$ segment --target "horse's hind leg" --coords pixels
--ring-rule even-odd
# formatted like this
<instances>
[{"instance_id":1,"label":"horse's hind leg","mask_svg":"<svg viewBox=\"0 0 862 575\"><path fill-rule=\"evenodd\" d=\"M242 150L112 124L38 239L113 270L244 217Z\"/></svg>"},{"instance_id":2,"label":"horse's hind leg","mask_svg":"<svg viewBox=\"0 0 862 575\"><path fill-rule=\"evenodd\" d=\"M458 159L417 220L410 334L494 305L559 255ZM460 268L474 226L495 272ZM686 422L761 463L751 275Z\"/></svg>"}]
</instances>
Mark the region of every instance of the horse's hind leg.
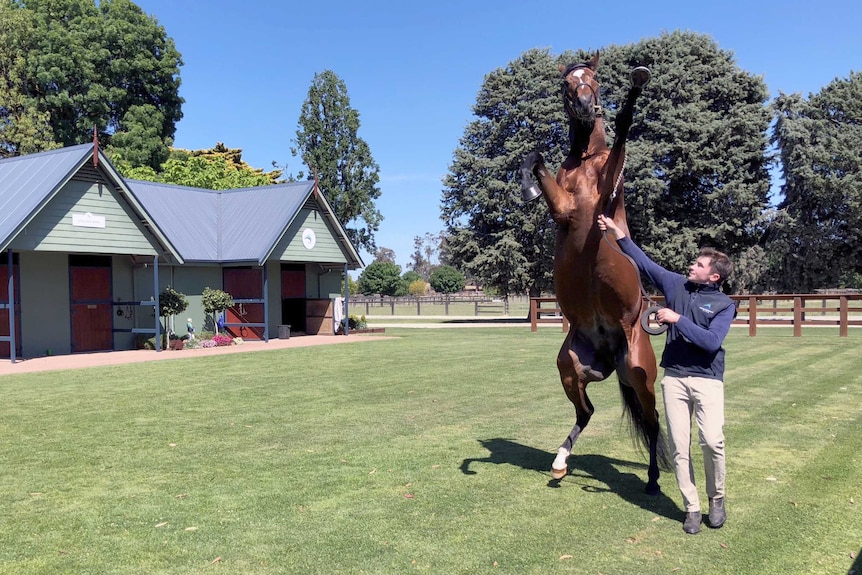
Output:
<instances>
[{"instance_id":1,"label":"horse's hind leg","mask_svg":"<svg viewBox=\"0 0 862 575\"><path fill-rule=\"evenodd\" d=\"M586 387L589 382L605 378L603 376L594 374L590 366L584 366L571 345L572 337L571 331L566 339L558 356L557 363L563 387L567 396L574 406L576 411L576 423L560 447L552 465L552 477L557 480L566 476L568 472L567 460L578 437L588 424L593 413L594 409L586 393Z\"/></svg>"},{"instance_id":2,"label":"horse's hind leg","mask_svg":"<svg viewBox=\"0 0 862 575\"><path fill-rule=\"evenodd\" d=\"M630 344L630 350L624 366L619 366L617 372L623 385L629 386L629 390L623 389L623 397L635 428L633 432L639 433L649 451L648 483L645 490L647 494L656 495L660 493L659 478L660 474L659 465L668 468L667 454L660 428L659 416L656 407L655 382L657 369L655 359L649 339L645 332L636 332Z\"/></svg>"}]
</instances>

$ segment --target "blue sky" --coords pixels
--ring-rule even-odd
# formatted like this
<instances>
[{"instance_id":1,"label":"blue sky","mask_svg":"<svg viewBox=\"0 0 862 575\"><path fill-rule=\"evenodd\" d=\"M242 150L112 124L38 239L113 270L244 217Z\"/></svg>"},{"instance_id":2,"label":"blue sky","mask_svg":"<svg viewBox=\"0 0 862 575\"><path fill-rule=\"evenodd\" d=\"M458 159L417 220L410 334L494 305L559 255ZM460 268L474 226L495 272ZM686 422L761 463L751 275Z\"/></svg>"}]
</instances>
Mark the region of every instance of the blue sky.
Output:
<instances>
[{"instance_id":1,"label":"blue sky","mask_svg":"<svg viewBox=\"0 0 862 575\"><path fill-rule=\"evenodd\" d=\"M134 0L148 14L154 16L174 40L185 61L181 71L184 116L177 126L175 146L188 149L210 148L218 142L243 150L243 157L252 167L271 169L273 160L295 174L305 167L289 153L301 108L315 73L331 69L345 82L352 106L360 113L360 135L368 144L380 170L380 197L376 203L384 218L376 237L377 245L395 250L397 262L406 272L415 237L443 230L440 218L441 184L466 125L473 119L472 107L485 75L508 64L530 48L549 48L552 53L632 43L678 29L710 35L722 50L732 51L740 68L763 77L771 93L815 93L834 79L862 70L862 5L859 1L727 0L720 2L689 0L617 0L613 2L526 2L522 0L433 0L425 2L373 0L330 0L322 3L286 0ZM361 254L367 265L373 256Z\"/></svg>"}]
</instances>

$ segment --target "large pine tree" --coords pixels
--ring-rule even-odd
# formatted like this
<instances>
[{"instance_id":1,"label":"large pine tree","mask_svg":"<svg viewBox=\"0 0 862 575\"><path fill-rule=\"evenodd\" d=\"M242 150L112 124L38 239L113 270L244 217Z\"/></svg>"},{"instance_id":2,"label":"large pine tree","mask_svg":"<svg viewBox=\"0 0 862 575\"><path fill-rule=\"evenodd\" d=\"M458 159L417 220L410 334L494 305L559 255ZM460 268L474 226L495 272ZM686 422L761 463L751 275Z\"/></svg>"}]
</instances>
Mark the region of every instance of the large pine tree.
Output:
<instances>
[{"instance_id":1,"label":"large pine tree","mask_svg":"<svg viewBox=\"0 0 862 575\"><path fill-rule=\"evenodd\" d=\"M762 79L738 69L730 53L720 50L708 36L676 32L626 46L602 49L597 75L602 85L601 99L609 128L630 84L629 74L635 66L644 65L652 70L652 80L638 101L627 147L625 195L629 223L633 236L657 262L672 269L684 270L702 245L712 245L738 257L754 247L763 231L757 226L769 192L767 165L768 94ZM487 75L473 107L477 119L467 127L456 151L443 192L443 216L447 226L447 251L463 270L506 293L550 290L554 230L543 201L523 206L520 200L517 170L525 155L534 148L542 152L550 169L557 169L565 153L567 126L560 96L558 66L588 60L589 52L568 52L553 58L547 51L531 50L510 64Z\"/></svg>"},{"instance_id":2,"label":"large pine tree","mask_svg":"<svg viewBox=\"0 0 862 575\"><path fill-rule=\"evenodd\" d=\"M774 103L777 116L773 137L780 151L784 182L782 189L783 199L767 245L775 288L781 291L803 293L819 288L862 287L862 73L851 73L848 78L835 80L807 100L798 94L780 95Z\"/></svg>"},{"instance_id":3,"label":"large pine tree","mask_svg":"<svg viewBox=\"0 0 862 575\"><path fill-rule=\"evenodd\" d=\"M446 228L446 257L464 273L498 289L504 295L529 292L534 295L552 288L553 225L542 201L526 205L521 202L517 174L524 157L535 148L543 149L548 163L556 166L564 157L559 147L567 141L559 93L559 76L554 58L545 50L530 50L509 65L486 75L473 110L477 118L466 127L444 183L442 213Z\"/></svg>"}]
</instances>

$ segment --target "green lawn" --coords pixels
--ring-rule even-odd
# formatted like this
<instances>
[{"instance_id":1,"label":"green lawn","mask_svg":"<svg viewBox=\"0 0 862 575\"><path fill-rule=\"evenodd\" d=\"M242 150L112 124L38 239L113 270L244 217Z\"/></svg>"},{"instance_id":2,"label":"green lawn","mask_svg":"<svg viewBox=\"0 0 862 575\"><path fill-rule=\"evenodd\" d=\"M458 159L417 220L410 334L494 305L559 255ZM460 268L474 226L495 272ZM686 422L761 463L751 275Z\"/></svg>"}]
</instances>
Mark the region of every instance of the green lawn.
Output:
<instances>
[{"instance_id":1,"label":"green lawn","mask_svg":"<svg viewBox=\"0 0 862 575\"><path fill-rule=\"evenodd\" d=\"M533 333L524 328L386 329L386 341L358 335L355 343L227 355L112 367L0 377L0 573L252 573L773 574L848 574L862 548L862 329L840 339L835 329L809 329L801 339L778 327L749 338L744 328L734 329L727 343L728 521L724 528L689 537L681 531L681 501L671 472L662 476L663 495L645 496L645 461L625 431L615 377L588 388L597 413L575 447L570 476L556 484L547 473L557 447L573 425L574 412L559 386L554 360L563 336L556 327Z\"/></svg>"}]
</instances>

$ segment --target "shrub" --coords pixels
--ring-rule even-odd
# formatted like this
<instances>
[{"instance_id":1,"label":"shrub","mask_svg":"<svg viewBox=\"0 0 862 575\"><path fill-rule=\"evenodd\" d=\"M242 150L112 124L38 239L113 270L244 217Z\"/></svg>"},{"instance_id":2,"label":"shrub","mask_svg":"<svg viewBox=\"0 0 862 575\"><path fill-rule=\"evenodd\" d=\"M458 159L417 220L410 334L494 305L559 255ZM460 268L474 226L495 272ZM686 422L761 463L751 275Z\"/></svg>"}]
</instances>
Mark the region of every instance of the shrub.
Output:
<instances>
[{"instance_id":1,"label":"shrub","mask_svg":"<svg viewBox=\"0 0 862 575\"><path fill-rule=\"evenodd\" d=\"M428 284L422 280L418 279L411 282L408 288L408 293L413 296L421 296L426 293L428 288Z\"/></svg>"},{"instance_id":2,"label":"shrub","mask_svg":"<svg viewBox=\"0 0 862 575\"><path fill-rule=\"evenodd\" d=\"M431 286L436 292L446 294L458 292L464 288L466 281L462 273L450 266L446 265L441 265L432 272L429 282Z\"/></svg>"},{"instance_id":3,"label":"shrub","mask_svg":"<svg viewBox=\"0 0 862 575\"><path fill-rule=\"evenodd\" d=\"M234 305L233 297L228 293L222 290L205 287L202 293L201 299L204 309L207 314L212 314L213 320L213 325L216 330L218 329L216 315L221 313Z\"/></svg>"},{"instance_id":4,"label":"shrub","mask_svg":"<svg viewBox=\"0 0 862 575\"><path fill-rule=\"evenodd\" d=\"M353 314L349 314L351 315L345 320L343 319L340 326L339 325L338 333L344 333L345 322L350 330L361 329L367 328L367 324L366 317L363 315L359 317Z\"/></svg>"},{"instance_id":5,"label":"shrub","mask_svg":"<svg viewBox=\"0 0 862 575\"><path fill-rule=\"evenodd\" d=\"M233 339L228 336L220 334L216 334L211 341L213 341L216 346L228 346L233 343Z\"/></svg>"}]
</instances>

